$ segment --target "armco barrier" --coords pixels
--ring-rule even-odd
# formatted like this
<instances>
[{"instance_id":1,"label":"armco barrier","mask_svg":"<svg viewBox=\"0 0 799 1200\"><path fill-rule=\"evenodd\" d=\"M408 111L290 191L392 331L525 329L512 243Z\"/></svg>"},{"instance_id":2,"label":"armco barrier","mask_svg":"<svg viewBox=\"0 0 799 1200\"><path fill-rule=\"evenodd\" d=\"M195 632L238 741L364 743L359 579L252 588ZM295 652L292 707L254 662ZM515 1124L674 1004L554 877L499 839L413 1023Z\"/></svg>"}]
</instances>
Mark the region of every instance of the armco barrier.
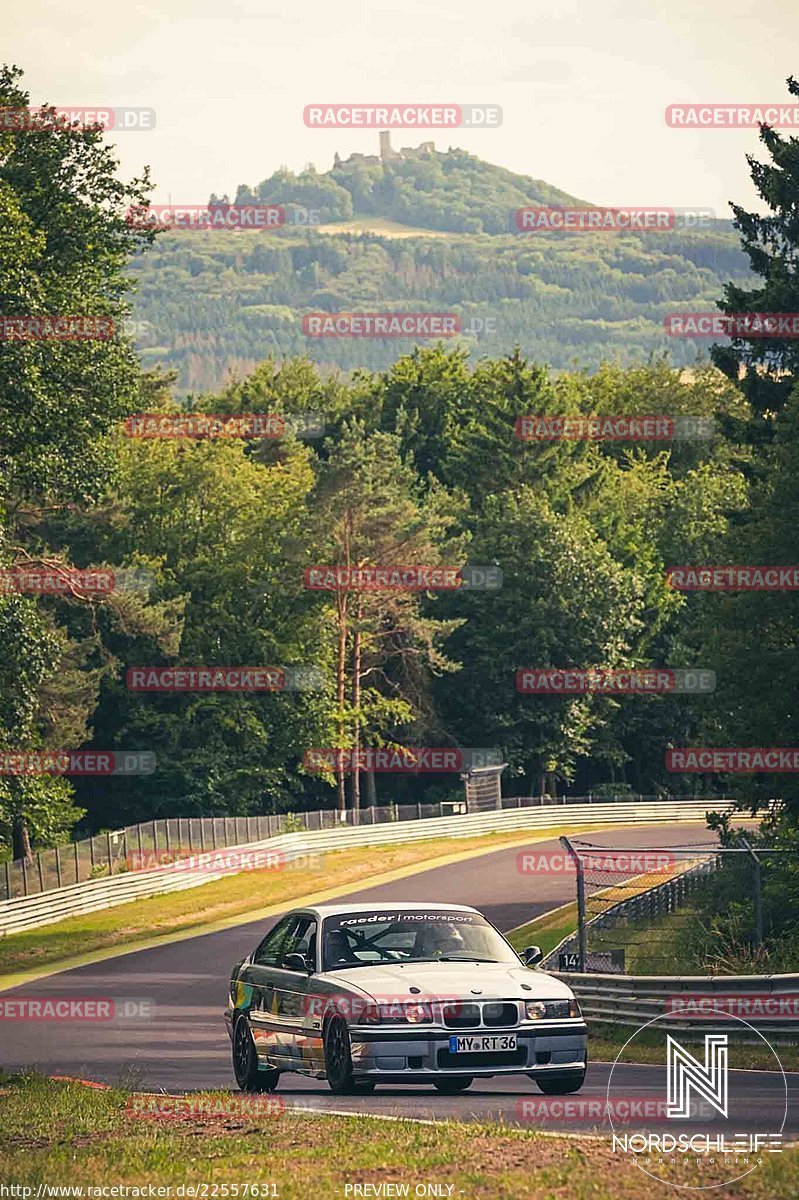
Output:
<instances>
[{"instance_id":1,"label":"armco barrier","mask_svg":"<svg viewBox=\"0 0 799 1200\"><path fill-rule=\"evenodd\" d=\"M712 801L676 801L593 803L578 805L551 805L354 827L286 834L231 849L279 851L288 859L327 850L430 839L467 837L495 831L540 830L565 826L650 824L702 820L714 806ZM190 869L177 863L150 871L130 872L0 903L0 936L44 926L80 914L100 910L134 899L194 887L222 876L218 874Z\"/></svg>"},{"instance_id":2,"label":"armco barrier","mask_svg":"<svg viewBox=\"0 0 799 1200\"><path fill-rule=\"evenodd\" d=\"M409 821L455 814L536 807L553 803L564 805L616 802L653 802L661 797L636 794L603 797L562 796L555 800L545 797L475 797L429 803L394 803L340 811L331 808L249 816L189 817L159 818L36 851L32 858L0 861L0 902L62 888L104 876L123 873L135 859L139 865L151 858L153 867L193 855L255 843L290 832L316 832L328 829ZM712 800L714 807L724 806L728 799L723 795ZM688 797L670 797L675 803Z\"/></svg>"},{"instance_id":3,"label":"armco barrier","mask_svg":"<svg viewBox=\"0 0 799 1200\"><path fill-rule=\"evenodd\" d=\"M671 1012L671 998L705 997L712 995L740 998L740 1016L769 1040L799 1042L799 1017L788 1011L781 1011L777 996L790 999L783 1009L793 1008L794 998L799 1012L799 974L724 976L628 976L593 973L586 974L552 972L571 986L587 1019L638 1029L651 1019L668 1014L668 1019L659 1021L658 1026L673 1032L690 1030L698 1034L713 1032L739 1025L734 1016L725 1018L725 1006L707 1020L694 1017L687 1018ZM768 1006L761 1003L754 1006L742 999L747 996L761 1000L769 996L775 997L772 1013L757 1011ZM757 1043L761 1040L753 1033L747 1040Z\"/></svg>"}]
</instances>

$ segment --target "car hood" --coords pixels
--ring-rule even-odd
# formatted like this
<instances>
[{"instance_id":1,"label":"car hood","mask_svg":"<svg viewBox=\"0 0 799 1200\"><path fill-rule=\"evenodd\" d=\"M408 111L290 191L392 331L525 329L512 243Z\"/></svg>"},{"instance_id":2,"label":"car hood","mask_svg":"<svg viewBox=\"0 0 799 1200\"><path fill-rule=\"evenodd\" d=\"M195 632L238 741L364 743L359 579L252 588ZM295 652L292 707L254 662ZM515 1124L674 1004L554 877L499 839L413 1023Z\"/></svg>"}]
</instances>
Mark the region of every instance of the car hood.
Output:
<instances>
[{"instance_id":1,"label":"car hood","mask_svg":"<svg viewBox=\"0 0 799 1200\"><path fill-rule=\"evenodd\" d=\"M458 998L507 999L569 999L573 994L565 983L544 972L504 963L471 963L432 962L428 963L364 966L327 972L325 977L345 984L379 1002L400 1001L405 999ZM420 991L411 993L411 987Z\"/></svg>"}]
</instances>

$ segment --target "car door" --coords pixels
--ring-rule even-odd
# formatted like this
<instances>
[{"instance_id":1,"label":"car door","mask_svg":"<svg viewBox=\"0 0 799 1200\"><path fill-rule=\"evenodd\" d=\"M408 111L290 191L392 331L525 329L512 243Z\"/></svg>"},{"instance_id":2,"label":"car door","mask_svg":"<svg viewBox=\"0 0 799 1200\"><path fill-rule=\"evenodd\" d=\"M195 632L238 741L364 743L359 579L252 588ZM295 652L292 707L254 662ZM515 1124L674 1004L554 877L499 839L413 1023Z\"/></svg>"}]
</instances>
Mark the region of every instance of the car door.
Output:
<instances>
[{"instance_id":1,"label":"car door","mask_svg":"<svg viewBox=\"0 0 799 1200\"><path fill-rule=\"evenodd\" d=\"M253 1039L259 1060L265 1062L282 1057L282 1047L279 1035L280 1030L273 1017L276 1005L275 992L275 971L281 960L284 945L291 930L296 923L296 914L289 914L278 922L257 947L240 973L239 980L244 990L242 1006L248 1013Z\"/></svg>"},{"instance_id":2,"label":"car door","mask_svg":"<svg viewBox=\"0 0 799 1200\"><path fill-rule=\"evenodd\" d=\"M312 913L298 913L280 948L280 962L269 971L274 980L274 999L270 1019L275 1025L282 1056L295 1070L316 1070L321 1050L321 1034L314 1032L314 1008L313 981L316 967L317 921ZM286 965L287 955L299 954L307 965L307 970L297 970Z\"/></svg>"}]
</instances>

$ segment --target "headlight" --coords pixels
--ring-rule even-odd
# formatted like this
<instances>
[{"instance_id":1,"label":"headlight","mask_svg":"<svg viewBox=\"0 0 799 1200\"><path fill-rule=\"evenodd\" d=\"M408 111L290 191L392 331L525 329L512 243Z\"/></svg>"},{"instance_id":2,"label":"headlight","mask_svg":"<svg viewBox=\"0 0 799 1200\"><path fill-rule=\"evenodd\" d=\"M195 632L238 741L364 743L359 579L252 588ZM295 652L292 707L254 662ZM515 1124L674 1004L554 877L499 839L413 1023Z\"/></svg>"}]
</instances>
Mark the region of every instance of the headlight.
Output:
<instances>
[{"instance_id":1,"label":"headlight","mask_svg":"<svg viewBox=\"0 0 799 1200\"><path fill-rule=\"evenodd\" d=\"M426 1003L412 1002L399 1002L388 1004L370 1004L359 1019L354 1017L354 1023L380 1024L385 1025L430 1023L433 1019L432 1006Z\"/></svg>"},{"instance_id":2,"label":"headlight","mask_svg":"<svg viewBox=\"0 0 799 1200\"><path fill-rule=\"evenodd\" d=\"M579 1017L581 1013L577 1001L573 998L569 1000L547 1001L525 1001L525 1015L528 1020L557 1019L565 1019L571 1017Z\"/></svg>"}]
</instances>

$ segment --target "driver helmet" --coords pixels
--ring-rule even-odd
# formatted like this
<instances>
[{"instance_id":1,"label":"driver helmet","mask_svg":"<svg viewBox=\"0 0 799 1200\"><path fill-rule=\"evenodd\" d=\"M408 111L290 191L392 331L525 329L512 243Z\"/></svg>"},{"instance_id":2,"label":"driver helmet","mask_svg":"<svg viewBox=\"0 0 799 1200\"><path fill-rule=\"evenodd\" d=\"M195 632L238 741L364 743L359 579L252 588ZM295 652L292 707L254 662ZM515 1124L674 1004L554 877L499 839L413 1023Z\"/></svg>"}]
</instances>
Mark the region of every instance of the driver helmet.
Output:
<instances>
[{"instance_id":1,"label":"driver helmet","mask_svg":"<svg viewBox=\"0 0 799 1200\"><path fill-rule=\"evenodd\" d=\"M424 947L425 953L441 956L453 954L463 949L464 945L464 939L460 930L450 925L440 925L436 924L425 931Z\"/></svg>"}]
</instances>

